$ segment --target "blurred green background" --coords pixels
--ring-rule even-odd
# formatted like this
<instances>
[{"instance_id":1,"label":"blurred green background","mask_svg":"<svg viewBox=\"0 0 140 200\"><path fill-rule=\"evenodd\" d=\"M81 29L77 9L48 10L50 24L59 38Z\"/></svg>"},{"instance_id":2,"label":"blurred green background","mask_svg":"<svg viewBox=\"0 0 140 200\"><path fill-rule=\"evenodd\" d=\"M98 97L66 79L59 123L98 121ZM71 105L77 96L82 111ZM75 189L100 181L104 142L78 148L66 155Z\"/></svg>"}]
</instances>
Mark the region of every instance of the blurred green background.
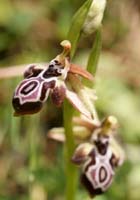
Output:
<instances>
[{"instance_id":1,"label":"blurred green background","mask_svg":"<svg viewBox=\"0 0 140 200\"><path fill-rule=\"evenodd\" d=\"M126 153L126 160L123 166L117 171L117 175L110 189L104 195L94 198L98 200L105 200L109 199L118 200L140 200L140 97L140 4L139 0L108 0L108 4L105 13L102 32L103 46L97 71L95 88L97 89L98 99L96 103L97 109L101 118L107 115L115 115L118 119L120 124L119 131L119 138ZM47 104L40 113L33 116L13 118L13 109L11 103L13 92L17 84L23 77L8 78L6 79L2 78L3 74L0 74L0 171L0 200L64 200L65 177L62 145L53 141L47 140L47 131L52 127L62 126L62 109L56 109L48 100ZM85 0L0 0L0 67L12 66L29 63L42 62L47 62L54 57L61 51L59 43L66 38L67 32L69 28L71 19L76 10L81 6ZM87 37L83 36L79 44L74 61L84 66L86 63L94 36L94 34ZM89 199L87 194L80 184L77 194L77 200Z\"/></svg>"}]
</instances>

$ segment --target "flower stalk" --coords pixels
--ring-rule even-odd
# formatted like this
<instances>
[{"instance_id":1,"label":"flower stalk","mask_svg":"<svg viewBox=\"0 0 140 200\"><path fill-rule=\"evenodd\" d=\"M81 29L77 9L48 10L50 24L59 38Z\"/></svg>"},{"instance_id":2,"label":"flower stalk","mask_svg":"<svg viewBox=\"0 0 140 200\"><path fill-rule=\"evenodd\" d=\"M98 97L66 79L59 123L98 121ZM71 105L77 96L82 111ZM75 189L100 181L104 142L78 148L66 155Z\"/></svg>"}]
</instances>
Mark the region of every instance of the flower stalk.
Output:
<instances>
[{"instance_id":1,"label":"flower stalk","mask_svg":"<svg viewBox=\"0 0 140 200\"><path fill-rule=\"evenodd\" d=\"M76 195L78 175L77 177L77 168L72 164L71 160L75 147L74 137L73 132L73 126L72 122L73 112L74 111L73 109L67 100L65 100L63 110L63 118L65 133L65 139L66 137L65 143L64 154L65 160L65 164L66 182L66 200L74 200Z\"/></svg>"},{"instance_id":2,"label":"flower stalk","mask_svg":"<svg viewBox=\"0 0 140 200\"><path fill-rule=\"evenodd\" d=\"M27 121L28 119L28 123L29 125L27 131L29 143L28 146L29 144L29 173L28 177L29 191L28 190L29 194L29 198L30 200L32 199L31 195L32 197L32 191L33 185L36 181L35 173L38 167L38 152L37 154L38 150L38 132L39 132L37 128L38 126L39 128L39 120L37 116L32 116L32 118L26 118Z\"/></svg>"}]
</instances>

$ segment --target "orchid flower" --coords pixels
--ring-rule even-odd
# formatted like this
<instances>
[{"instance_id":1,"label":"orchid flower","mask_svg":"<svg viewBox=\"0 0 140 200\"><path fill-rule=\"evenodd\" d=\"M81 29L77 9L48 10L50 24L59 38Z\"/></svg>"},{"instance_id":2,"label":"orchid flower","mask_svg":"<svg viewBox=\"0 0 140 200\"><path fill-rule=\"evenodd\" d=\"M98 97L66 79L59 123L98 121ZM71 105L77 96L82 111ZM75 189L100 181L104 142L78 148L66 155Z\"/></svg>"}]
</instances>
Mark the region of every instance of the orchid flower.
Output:
<instances>
[{"instance_id":1,"label":"orchid flower","mask_svg":"<svg viewBox=\"0 0 140 200\"><path fill-rule=\"evenodd\" d=\"M117 125L117 120L114 116L109 116L101 123L99 127L97 127L93 126L93 131L91 136L90 141L82 143L77 147L73 155L72 159L73 163L82 167L81 177L81 181L83 185L87 190L89 193L91 197L93 197L102 193L106 191L110 186L114 178L115 173L115 169L121 165L123 165L122 164L124 160L124 153L122 149L116 140L114 136L115 131L116 133ZM91 125L90 123L90 127L91 129Z\"/></svg>"},{"instance_id":2,"label":"orchid flower","mask_svg":"<svg viewBox=\"0 0 140 200\"><path fill-rule=\"evenodd\" d=\"M86 188L89 193L91 197L98 195L106 191L111 185L113 181L115 174L116 169L123 164L125 157L124 152L119 144L116 140L115 136L118 128L118 123L117 119L113 116L109 116L102 121L100 125L94 124L92 120L90 120L84 116L74 118L73 122L76 124L73 128L73 133L78 144L73 154L72 158L72 162L77 165L81 167L81 181L82 185ZM63 128L54 128L49 131L48 136L51 139L55 140L59 142L65 142L65 136Z\"/></svg>"},{"instance_id":3,"label":"orchid flower","mask_svg":"<svg viewBox=\"0 0 140 200\"><path fill-rule=\"evenodd\" d=\"M84 78L88 79L92 81L93 77L89 72L82 68L70 62L70 56L69 58L70 53L71 45L69 41L66 40L61 43L61 45L63 48L63 52L55 58L51 60L49 64L37 65L34 64L30 65L24 73L24 78L19 84L15 90L13 97L12 103L15 110L15 116L27 114L32 114L40 111L43 105L47 100L50 95L53 103L57 106L61 106L65 98L69 100L72 105L81 113L90 119L94 118L93 114L94 115L92 107L93 101L97 98L93 90L89 91L90 89L85 87L79 77L80 76ZM89 95L90 98L86 97Z\"/></svg>"}]
</instances>

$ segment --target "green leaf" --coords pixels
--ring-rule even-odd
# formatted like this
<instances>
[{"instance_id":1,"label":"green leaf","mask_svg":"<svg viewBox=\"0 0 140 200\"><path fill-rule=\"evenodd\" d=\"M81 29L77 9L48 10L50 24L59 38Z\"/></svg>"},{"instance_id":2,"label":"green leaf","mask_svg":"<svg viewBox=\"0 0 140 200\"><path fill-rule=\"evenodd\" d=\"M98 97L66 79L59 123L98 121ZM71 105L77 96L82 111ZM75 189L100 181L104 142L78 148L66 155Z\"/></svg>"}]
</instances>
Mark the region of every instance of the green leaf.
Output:
<instances>
[{"instance_id":1,"label":"green leaf","mask_svg":"<svg viewBox=\"0 0 140 200\"><path fill-rule=\"evenodd\" d=\"M80 38L81 31L87 15L90 7L93 0L87 0L79 9L74 16L72 20L68 34L68 39L71 43L72 44L71 57L73 57L74 53L75 53L78 42Z\"/></svg>"},{"instance_id":2,"label":"green leaf","mask_svg":"<svg viewBox=\"0 0 140 200\"><path fill-rule=\"evenodd\" d=\"M87 65L87 69L91 74L95 75L97 68L100 54L102 45L101 32L101 30L97 30L94 43L93 42L93 46L90 54L89 57Z\"/></svg>"}]
</instances>

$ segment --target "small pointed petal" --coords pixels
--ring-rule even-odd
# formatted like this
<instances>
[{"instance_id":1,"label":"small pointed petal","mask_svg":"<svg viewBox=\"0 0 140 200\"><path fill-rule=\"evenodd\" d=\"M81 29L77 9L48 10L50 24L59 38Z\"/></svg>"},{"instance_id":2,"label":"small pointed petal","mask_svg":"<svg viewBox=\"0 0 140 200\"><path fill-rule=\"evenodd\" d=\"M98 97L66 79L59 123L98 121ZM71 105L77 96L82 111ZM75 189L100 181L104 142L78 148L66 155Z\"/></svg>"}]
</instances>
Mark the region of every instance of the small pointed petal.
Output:
<instances>
[{"instance_id":1,"label":"small pointed petal","mask_svg":"<svg viewBox=\"0 0 140 200\"><path fill-rule=\"evenodd\" d=\"M47 138L54 140L58 142L60 142L64 143L65 141L65 139L64 128L53 128L50 130L49 131L47 134Z\"/></svg>"},{"instance_id":2,"label":"small pointed petal","mask_svg":"<svg viewBox=\"0 0 140 200\"><path fill-rule=\"evenodd\" d=\"M70 83L73 89L77 94L78 98L82 101L82 103L86 109L87 110L91 113L91 118L94 119L94 123L95 121L98 125L99 123L99 122L95 107L94 106L94 99L96 99L96 97L92 89L85 87L80 80L76 75L72 74L69 73L68 80Z\"/></svg>"},{"instance_id":3,"label":"small pointed petal","mask_svg":"<svg viewBox=\"0 0 140 200\"><path fill-rule=\"evenodd\" d=\"M80 165L84 163L85 163L85 161L89 158L88 156L91 151L94 147L95 146L89 143L83 143L79 145L76 149L71 160L72 160L72 162L78 165Z\"/></svg>"},{"instance_id":4,"label":"small pointed petal","mask_svg":"<svg viewBox=\"0 0 140 200\"><path fill-rule=\"evenodd\" d=\"M52 102L57 106L60 107L62 104L64 100L66 91L65 87L61 86L60 87L56 86L53 90L53 91L51 95Z\"/></svg>"},{"instance_id":5,"label":"small pointed petal","mask_svg":"<svg viewBox=\"0 0 140 200\"><path fill-rule=\"evenodd\" d=\"M117 165L117 166L121 166L123 163L125 159L125 153L121 146L120 145L115 139L114 137L111 137L110 144L110 146L117 160L118 160Z\"/></svg>"},{"instance_id":6,"label":"small pointed petal","mask_svg":"<svg viewBox=\"0 0 140 200\"><path fill-rule=\"evenodd\" d=\"M74 124L85 127L91 131L91 133L94 129L99 127L100 125L96 123L94 123L94 120L89 119L83 115L79 116L81 117L74 117L73 120Z\"/></svg>"},{"instance_id":7,"label":"small pointed petal","mask_svg":"<svg viewBox=\"0 0 140 200\"><path fill-rule=\"evenodd\" d=\"M79 98L77 94L71 91L67 90L66 91L66 97L75 108L84 115L90 119L91 119L91 113L88 111L83 103Z\"/></svg>"},{"instance_id":8,"label":"small pointed petal","mask_svg":"<svg viewBox=\"0 0 140 200\"><path fill-rule=\"evenodd\" d=\"M60 127L58 128L53 128L49 130L47 134L47 138L60 142L64 143L65 141L65 133L64 128ZM89 138L89 137L91 134L91 132L87 129L84 127L78 126L74 126L73 129L73 134L75 138L78 142L81 141L85 140L85 139Z\"/></svg>"},{"instance_id":9,"label":"small pointed petal","mask_svg":"<svg viewBox=\"0 0 140 200\"><path fill-rule=\"evenodd\" d=\"M79 126L74 126L73 129L73 133L75 137L78 141L84 141L91 136L91 131L85 127Z\"/></svg>"},{"instance_id":10,"label":"small pointed petal","mask_svg":"<svg viewBox=\"0 0 140 200\"><path fill-rule=\"evenodd\" d=\"M88 71L81 67L77 65L73 64L72 65L71 63L69 72L80 75L81 76L89 80L93 81L94 79L93 75L88 72Z\"/></svg>"},{"instance_id":11,"label":"small pointed petal","mask_svg":"<svg viewBox=\"0 0 140 200\"><path fill-rule=\"evenodd\" d=\"M35 77L39 75L41 71L42 72L45 68L48 68L48 64L30 64L25 70L23 75L25 79L26 78Z\"/></svg>"}]
</instances>

